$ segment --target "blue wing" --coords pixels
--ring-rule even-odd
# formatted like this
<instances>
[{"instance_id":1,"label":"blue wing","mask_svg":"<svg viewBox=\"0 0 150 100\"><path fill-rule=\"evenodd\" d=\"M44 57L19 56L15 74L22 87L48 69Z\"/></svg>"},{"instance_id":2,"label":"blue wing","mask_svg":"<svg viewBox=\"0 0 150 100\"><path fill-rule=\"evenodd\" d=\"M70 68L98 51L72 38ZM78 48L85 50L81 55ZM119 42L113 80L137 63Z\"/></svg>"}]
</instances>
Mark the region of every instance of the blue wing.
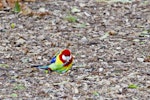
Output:
<instances>
[{"instance_id":1,"label":"blue wing","mask_svg":"<svg viewBox=\"0 0 150 100\"><path fill-rule=\"evenodd\" d=\"M57 52L53 58L51 59L50 64L57 62L56 61L56 59L57 55L61 52Z\"/></svg>"},{"instance_id":2,"label":"blue wing","mask_svg":"<svg viewBox=\"0 0 150 100\"><path fill-rule=\"evenodd\" d=\"M56 56L52 58L50 62L50 64L55 63L56 59Z\"/></svg>"}]
</instances>

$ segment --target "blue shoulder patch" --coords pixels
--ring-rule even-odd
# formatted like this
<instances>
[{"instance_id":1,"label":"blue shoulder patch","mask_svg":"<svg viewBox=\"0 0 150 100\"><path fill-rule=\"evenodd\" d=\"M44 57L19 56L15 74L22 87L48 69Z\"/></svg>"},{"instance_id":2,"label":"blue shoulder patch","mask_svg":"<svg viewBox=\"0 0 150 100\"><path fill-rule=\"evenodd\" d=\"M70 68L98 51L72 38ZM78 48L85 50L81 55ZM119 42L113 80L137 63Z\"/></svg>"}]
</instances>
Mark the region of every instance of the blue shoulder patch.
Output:
<instances>
[{"instance_id":1,"label":"blue shoulder patch","mask_svg":"<svg viewBox=\"0 0 150 100\"><path fill-rule=\"evenodd\" d=\"M56 56L52 58L50 62L50 64L55 63L56 59Z\"/></svg>"}]
</instances>

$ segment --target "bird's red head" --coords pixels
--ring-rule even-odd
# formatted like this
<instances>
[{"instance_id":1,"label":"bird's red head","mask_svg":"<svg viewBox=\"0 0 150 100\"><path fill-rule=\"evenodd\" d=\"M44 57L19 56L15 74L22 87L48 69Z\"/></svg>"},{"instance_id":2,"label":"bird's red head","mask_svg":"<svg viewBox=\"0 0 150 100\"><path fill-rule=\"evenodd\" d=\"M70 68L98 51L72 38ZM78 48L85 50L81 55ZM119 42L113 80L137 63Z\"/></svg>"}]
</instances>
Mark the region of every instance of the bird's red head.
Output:
<instances>
[{"instance_id":1,"label":"bird's red head","mask_svg":"<svg viewBox=\"0 0 150 100\"><path fill-rule=\"evenodd\" d=\"M60 57L61 61L66 62L72 61L72 57L73 58L71 54L70 50L66 49L61 52Z\"/></svg>"},{"instance_id":2,"label":"bird's red head","mask_svg":"<svg viewBox=\"0 0 150 100\"><path fill-rule=\"evenodd\" d=\"M66 49L62 51L62 55L68 56L72 55L71 54L70 50Z\"/></svg>"}]
</instances>

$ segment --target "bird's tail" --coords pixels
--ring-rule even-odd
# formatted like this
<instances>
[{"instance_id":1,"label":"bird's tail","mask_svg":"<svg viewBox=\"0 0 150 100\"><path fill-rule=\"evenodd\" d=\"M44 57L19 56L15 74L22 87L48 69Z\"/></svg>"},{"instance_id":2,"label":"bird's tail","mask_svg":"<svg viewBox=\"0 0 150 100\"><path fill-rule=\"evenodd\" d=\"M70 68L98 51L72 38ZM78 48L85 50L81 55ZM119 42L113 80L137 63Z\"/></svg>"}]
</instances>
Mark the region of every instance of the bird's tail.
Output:
<instances>
[{"instance_id":1,"label":"bird's tail","mask_svg":"<svg viewBox=\"0 0 150 100\"><path fill-rule=\"evenodd\" d=\"M49 69L47 64L46 66L40 65L33 65L30 67L36 67L36 68L48 70Z\"/></svg>"}]
</instances>

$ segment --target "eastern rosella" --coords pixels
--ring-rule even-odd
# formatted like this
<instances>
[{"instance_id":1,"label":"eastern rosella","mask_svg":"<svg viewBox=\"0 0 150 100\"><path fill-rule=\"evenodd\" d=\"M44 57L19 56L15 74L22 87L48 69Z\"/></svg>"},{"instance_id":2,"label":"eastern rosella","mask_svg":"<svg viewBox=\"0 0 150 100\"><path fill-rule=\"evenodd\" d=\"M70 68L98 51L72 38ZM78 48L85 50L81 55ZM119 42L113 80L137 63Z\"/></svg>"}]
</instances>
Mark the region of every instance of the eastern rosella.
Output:
<instances>
[{"instance_id":1,"label":"eastern rosella","mask_svg":"<svg viewBox=\"0 0 150 100\"><path fill-rule=\"evenodd\" d=\"M71 53L68 49L64 49L66 50L62 50L61 52L56 53L54 57L51 59L50 64L51 65L41 66L34 66L32 67L36 67L40 69L43 69L51 71L55 71L59 73L65 73L66 72L72 67L73 57L71 54Z\"/></svg>"}]
</instances>

